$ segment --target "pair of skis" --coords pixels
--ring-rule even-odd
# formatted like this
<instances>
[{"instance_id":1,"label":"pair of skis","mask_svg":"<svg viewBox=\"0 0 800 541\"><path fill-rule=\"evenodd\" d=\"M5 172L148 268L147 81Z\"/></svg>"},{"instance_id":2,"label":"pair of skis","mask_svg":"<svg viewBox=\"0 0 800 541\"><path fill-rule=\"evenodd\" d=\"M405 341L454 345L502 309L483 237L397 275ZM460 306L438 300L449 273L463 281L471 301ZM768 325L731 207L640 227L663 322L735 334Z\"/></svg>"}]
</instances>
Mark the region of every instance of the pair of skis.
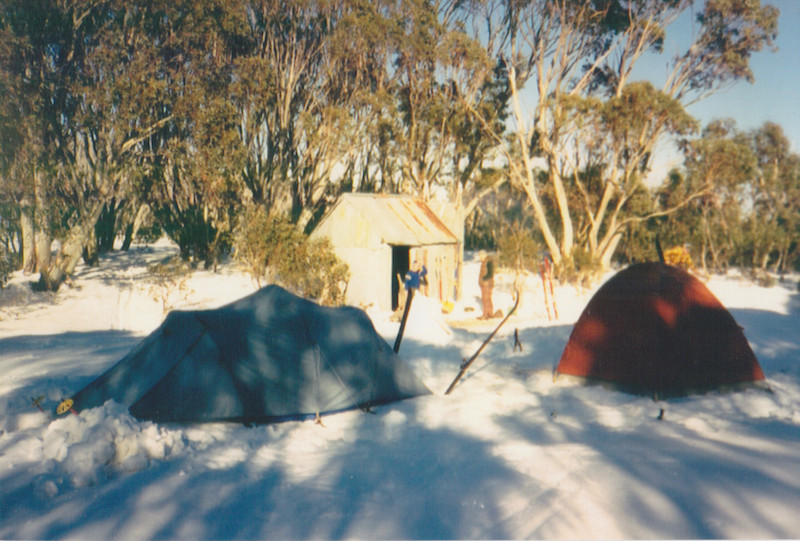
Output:
<instances>
[{"instance_id":1,"label":"pair of skis","mask_svg":"<svg viewBox=\"0 0 800 541\"><path fill-rule=\"evenodd\" d=\"M544 299L548 316L548 320L553 320L551 313L550 306L552 303L553 313L556 319L558 319L558 313L555 300L554 289L552 281L552 270L549 256L545 256L540 264L540 274L542 281L544 295ZM549 285L550 296L548 299L548 283Z\"/></svg>"}]
</instances>

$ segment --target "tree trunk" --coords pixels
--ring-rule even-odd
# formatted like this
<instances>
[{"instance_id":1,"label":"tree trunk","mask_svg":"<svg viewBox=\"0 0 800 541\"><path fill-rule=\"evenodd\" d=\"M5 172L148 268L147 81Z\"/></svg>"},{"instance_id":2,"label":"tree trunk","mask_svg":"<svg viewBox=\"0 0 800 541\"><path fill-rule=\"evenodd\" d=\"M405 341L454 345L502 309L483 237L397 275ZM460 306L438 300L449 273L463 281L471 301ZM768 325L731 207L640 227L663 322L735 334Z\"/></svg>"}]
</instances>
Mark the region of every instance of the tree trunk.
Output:
<instances>
[{"instance_id":1,"label":"tree trunk","mask_svg":"<svg viewBox=\"0 0 800 541\"><path fill-rule=\"evenodd\" d=\"M35 211L34 215L35 219L36 271L43 273L47 273L52 265L51 254L51 246L52 238L49 233L49 203L45 181L41 172L37 170L34 175Z\"/></svg>"},{"instance_id":2,"label":"tree trunk","mask_svg":"<svg viewBox=\"0 0 800 541\"><path fill-rule=\"evenodd\" d=\"M82 218L70 231L67 239L63 244L56 260L49 270L40 274L39 287L50 291L57 291L61 285L74 271L83 254L84 249L91 236L105 204L103 201L98 201L93 206L90 213Z\"/></svg>"},{"instance_id":3,"label":"tree trunk","mask_svg":"<svg viewBox=\"0 0 800 541\"><path fill-rule=\"evenodd\" d=\"M134 237L134 223L128 223L125 228L125 233L121 248L121 251L125 252L129 251L132 241Z\"/></svg>"},{"instance_id":4,"label":"tree trunk","mask_svg":"<svg viewBox=\"0 0 800 541\"><path fill-rule=\"evenodd\" d=\"M26 275L33 273L36 269L35 225L34 216L34 209L29 199L25 196L20 202L20 226L22 237L23 271Z\"/></svg>"},{"instance_id":5,"label":"tree trunk","mask_svg":"<svg viewBox=\"0 0 800 541\"><path fill-rule=\"evenodd\" d=\"M94 267L98 265L99 261L100 247L95 228L95 230L90 232L88 237L83 244L82 257L85 263L89 266Z\"/></svg>"},{"instance_id":6,"label":"tree trunk","mask_svg":"<svg viewBox=\"0 0 800 541\"><path fill-rule=\"evenodd\" d=\"M719 271L724 271L725 265L720 256L721 249L717 247L716 243L714 241L710 236L709 241L709 248L711 252L713 265Z\"/></svg>"},{"instance_id":7,"label":"tree trunk","mask_svg":"<svg viewBox=\"0 0 800 541\"><path fill-rule=\"evenodd\" d=\"M781 246L778 251L778 256L775 262L772 266L772 271L777 274L783 275L783 263L787 250L786 246Z\"/></svg>"},{"instance_id":8,"label":"tree trunk","mask_svg":"<svg viewBox=\"0 0 800 541\"><path fill-rule=\"evenodd\" d=\"M704 238L702 243L700 261L701 259L701 267L704 275L708 275L707 251L707 244Z\"/></svg>"},{"instance_id":9,"label":"tree trunk","mask_svg":"<svg viewBox=\"0 0 800 541\"><path fill-rule=\"evenodd\" d=\"M567 196L562 177L557 167L557 162L554 155L548 156L548 166L550 170L550 175L558 208L562 226L561 253L563 257L571 257L574 245L574 229Z\"/></svg>"},{"instance_id":10,"label":"tree trunk","mask_svg":"<svg viewBox=\"0 0 800 541\"><path fill-rule=\"evenodd\" d=\"M774 243L769 243L762 257L761 265L760 266L760 270L764 272L766 271L769 263L770 255L774 247Z\"/></svg>"},{"instance_id":11,"label":"tree trunk","mask_svg":"<svg viewBox=\"0 0 800 541\"><path fill-rule=\"evenodd\" d=\"M126 235L122 247L122 251L128 251L132 243L133 239L135 239L143 223L150 212L150 207L146 204L141 204L132 223L128 227L126 230Z\"/></svg>"},{"instance_id":12,"label":"tree trunk","mask_svg":"<svg viewBox=\"0 0 800 541\"><path fill-rule=\"evenodd\" d=\"M97 253L104 253L112 251L114 242L116 235L116 221L118 212L118 208L114 200L113 200L105 206L101 215L95 228L95 233L97 249Z\"/></svg>"},{"instance_id":13,"label":"tree trunk","mask_svg":"<svg viewBox=\"0 0 800 541\"><path fill-rule=\"evenodd\" d=\"M611 180L607 181L603 190L603 195L597 209L592 216L591 209L587 208L588 214L593 217L587 241L589 246L590 253L595 254L598 250L600 243L600 233L601 227L606 218L606 214L614 192L614 184L616 181L616 175L612 175Z\"/></svg>"},{"instance_id":14,"label":"tree trunk","mask_svg":"<svg viewBox=\"0 0 800 541\"><path fill-rule=\"evenodd\" d=\"M623 235L621 231L615 233L608 242L600 255L599 261L603 270L610 268L611 264L611 260L617 249L618 244L622 239Z\"/></svg>"},{"instance_id":15,"label":"tree trunk","mask_svg":"<svg viewBox=\"0 0 800 541\"><path fill-rule=\"evenodd\" d=\"M535 217L555 265L559 265L562 260L562 255L557 241L547 220L547 215L536 187L533 169L530 157L530 149L526 135L523 130L524 121L516 83L516 70L510 65L508 75L514 113L518 125L516 136L519 145L524 171L515 171L526 194L533 208ZM513 158L509 157L509 162L513 163Z\"/></svg>"}]
</instances>

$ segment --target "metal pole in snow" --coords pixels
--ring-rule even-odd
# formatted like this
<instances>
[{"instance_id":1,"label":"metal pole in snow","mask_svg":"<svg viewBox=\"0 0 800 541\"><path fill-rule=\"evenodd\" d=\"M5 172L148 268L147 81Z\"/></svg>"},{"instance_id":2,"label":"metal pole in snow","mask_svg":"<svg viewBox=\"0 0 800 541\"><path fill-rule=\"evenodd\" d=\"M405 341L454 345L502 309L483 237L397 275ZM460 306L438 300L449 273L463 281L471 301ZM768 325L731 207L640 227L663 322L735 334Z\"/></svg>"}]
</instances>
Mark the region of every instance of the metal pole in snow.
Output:
<instances>
[{"instance_id":1,"label":"metal pole in snow","mask_svg":"<svg viewBox=\"0 0 800 541\"><path fill-rule=\"evenodd\" d=\"M408 316L410 308L411 303L414 295L414 289L409 287L408 292L408 297L406 303L398 332L395 343L393 349L395 353L398 353L404 330Z\"/></svg>"}]
</instances>

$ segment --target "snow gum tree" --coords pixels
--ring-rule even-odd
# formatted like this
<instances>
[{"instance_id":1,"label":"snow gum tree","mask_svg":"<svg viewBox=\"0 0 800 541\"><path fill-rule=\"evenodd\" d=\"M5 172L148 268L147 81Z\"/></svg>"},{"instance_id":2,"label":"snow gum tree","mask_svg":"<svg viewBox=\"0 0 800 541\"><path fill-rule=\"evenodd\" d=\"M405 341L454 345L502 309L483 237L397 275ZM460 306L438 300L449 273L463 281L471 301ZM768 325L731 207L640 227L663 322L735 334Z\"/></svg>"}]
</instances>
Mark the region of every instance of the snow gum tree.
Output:
<instances>
[{"instance_id":1,"label":"snow gum tree","mask_svg":"<svg viewBox=\"0 0 800 541\"><path fill-rule=\"evenodd\" d=\"M750 54L773 44L778 10L749 0L455 0L51 0L44 2L10 0L0 3L0 209L19 231L24 269L39 273L41 288L57 289L82 257L91 263L93 246L109 248L122 228L131 233L148 215L179 244L183 256L210 266L232 245L240 215L253 205L286 219L299 231L307 232L342 191L413 193L423 197L445 193L468 214L490 193L500 198L523 195L526 226L562 270L606 266L635 226L690 208L716 187L721 176L700 174L714 154L685 143L687 164L698 163L671 198L655 197L645 182L661 141L689 141L697 128L685 107L735 82L751 80ZM772 179L786 184L793 168L790 158L768 161L769 152L753 151L759 160L752 186L758 215L791 227L794 218L779 211L784 200ZM666 80L660 87L635 79L636 65L661 53L671 25L690 17L695 29L676 55L664 61ZM791 260L794 247L753 226L741 232L759 246L750 259L760 265ZM723 255L716 237L708 237L708 258ZM60 240L61 251L51 259L51 240Z\"/></svg>"},{"instance_id":2,"label":"snow gum tree","mask_svg":"<svg viewBox=\"0 0 800 541\"><path fill-rule=\"evenodd\" d=\"M692 228L683 231L684 242L690 242L699 254L699 260L704 272L711 267L723 270L734 253L735 245L740 241L741 231L742 208L744 204L745 186L756 170L755 155L745 139L736 130L732 120L720 120L712 123L703 131L702 136L687 142L684 149L687 177L678 188L685 190L689 184L708 187L704 194L691 203L690 207L676 214L676 222L685 219L688 224L693 224Z\"/></svg>"},{"instance_id":3,"label":"snow gum tree","mask_svg":"<svg viewBox=\"0 0 800 541\"><path fill-rule=\"evenodd\" d=\"M141 195L169 237L178 244L183 258L212 267L229 244L237 213L243 204L236 185L245 159L238 137L239 118L237 109L229 98L236 58L249 46L244 11L224 8L228 4L217 0L172 3L164 7L159 33L164 41L157 51L160 59L158 76L165 84L160 100L170 115L166 127L143 142L139 168L144 176Z\"/></svg>"},{"instance_id":4,"label":"snow gum tree","mask_svg":"<svg viewBox=\"0 0 800 541\"><path fill-rule=\"evenodd\" d=\"M107 204L115 197L125 197L127 173L133 148L166 123L169 112L140 106L148 94L145 89L152 84L152 41L141 33L142 10L132 4L79 0L72 2L55 2L44 7L37 2L7 2L2 9L3 25L14 51L23 61L16 74L19 84L8 88L11 100L22 114L31 111L21 145L32 162L20 173L32 177L25 206L31 207L38 236L36 244L36 268L40 274L39 286L55 290L74 269L91 239L95 226ZM66 224L57 258L50 259L51 223L57 219ZM62 216L50 216L56 199L62 208ZM15 65L3 70L15 76Z\"/></svg>"},{"instance_id":5,"label":"snow gum tree","mask_svg":"<svg viewBox=\"0 0 800 541\"><path fill-rule=\"evenodd\" d=\"M525 193L534 213L543 240L558 267L569 268L578 256L599 266L608 266L627 228L650 217L671 213L705 190L704 185L671 208L646 208L638 205L635 215L628 203L646 179L657 143L665 137L680 138L697 129L684 107L738 80L753 80L749 62L750 54L772 44L776 34L777 9L747 0L708 0L696 18L697 31L687 50L668 61L669 76L661 89L631 79L635 65L647 53L661 53L668 26L695 4L689 0L608 0L588 2L573 0L535 0L519 1L489 0L471 2L471 7L485 21L478 36L498 63L505 66L510 98L513 136L501 146L513 182Z\"/></svg>"},{"instance_id":6,"label":"snow gum tree","mask_svg":"<svg viewBox=\"0 0 800 541\"><path fill-rule=\"evenodd\" d=\"M242 13L246 14L246 33L248 46L236 61L230 96L237 109L240 142L245 152L241 178L247 198L287 216L302 230L324 206L337 181L335 167L348 163L358 122L355 104L365 80L366 69L373 67L363 50L343 46L340 24L350 29L361 12L373 9L366 4L359 10L359 3L342 0L322 1L302 0L288 3L273 1L241 2Z\"/></svg>"}]
</instances>

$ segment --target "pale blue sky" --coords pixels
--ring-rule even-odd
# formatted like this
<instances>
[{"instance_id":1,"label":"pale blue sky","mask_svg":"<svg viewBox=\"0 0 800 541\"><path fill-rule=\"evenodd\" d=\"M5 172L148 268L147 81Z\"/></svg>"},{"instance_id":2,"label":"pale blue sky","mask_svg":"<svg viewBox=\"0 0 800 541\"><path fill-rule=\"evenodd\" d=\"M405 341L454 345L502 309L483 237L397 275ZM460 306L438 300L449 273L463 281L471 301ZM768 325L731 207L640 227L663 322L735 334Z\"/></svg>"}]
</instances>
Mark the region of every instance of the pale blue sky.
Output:
<instances>
[{"instance_id":1,"label":"pale blue sky","mask_svg":"<svg viewBox=\"0 0 800 541\"><path fill-rule=\"evenodd\" d=\"M743 80L688 107L688 111L704 126L713 120L721 118L733 118L739 130L750 130L760 127L766 120L780 125L791 143L793 152L800 153L800 0L762 0L762 5L773 5L780 10L777 39L775 43L777 51L766 49L751 56L750 65L756 80L751 84ZM658 88L662 88L667 72L667 66L674 57L685 52L691 42L691 27L697 13L702 8L703 0L697 0L697 10L693 13L689 10L668 28L663 53L650 55L639 59L630 81L646 79L651 81ZM682 157L671 142L664 140L656 149L650 179L651 183L660 183L671 168L682 165ZM535 86L530 81L522 93L523 108L527 105L526 94L535 92Z\"/></svg>"},{"instance_id":2,"label":"pale blue sky","mask_svg":"<svg viewBox=\"0 0 800 541\"><path fill-rule=\"evenodd\" d=\"M688 111L701 121L703 125L716 118L730 117L735 119L739 128L745 130L757 128L768 120L781 125L793 145L792 151L800 153L800 31L800 0L762 0L763 5L773 5L780 10L777 44L778 52L766 50L751 56L751 65L755 78L753 85L742 81L733 86L689 107ZM673 56L676 51L675 46L670 50L670 34L675 41L686 39L686 21L680 20L674 24L680 28L668 29L668 39L663 56Z\"/></svg>"},{"instance_id":3,"label":"pale blue sky","mask_svg":"<svg viewBox=\"0 0 800 541\"><path fill-rule=\"evenodd\" d=\"M800 32L800 0L762 0L762 5L773 5L780 10L778 36L776 41L777 51L766 49L751 56L750 63L755 79L752 84L743 80L688 107L688 111L704 126L714 119L733 118L739 130L755 129L770 121L780 125L791 144L792 152L800 153ZM666 74L666 65L673 57L684 52L691 42L691 23L696 13L687 12L667 29L667 37L662 54L641 59L635 70L633 79L650 79L658 89L663 85ZM659 184L669 170L682 164L682 157L669 142L664 141L657 147L650 177L652 183ZM703 3L698 0L698 8Z\"/></svg>"}]
</instances>

